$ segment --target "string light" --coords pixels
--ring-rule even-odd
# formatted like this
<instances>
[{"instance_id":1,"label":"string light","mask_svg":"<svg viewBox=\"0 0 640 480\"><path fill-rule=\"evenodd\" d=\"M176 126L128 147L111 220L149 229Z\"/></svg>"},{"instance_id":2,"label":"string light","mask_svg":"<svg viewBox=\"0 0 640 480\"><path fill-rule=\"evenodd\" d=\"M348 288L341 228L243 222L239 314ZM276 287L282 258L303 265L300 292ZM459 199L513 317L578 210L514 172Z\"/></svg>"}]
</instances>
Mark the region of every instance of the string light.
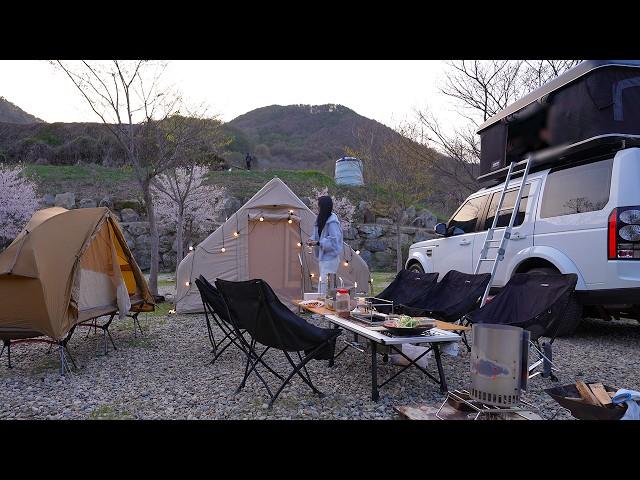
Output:
<instances>
[{"instance_id":1,"label":"string light","mask_svg":"<svg viewBox=\"0 0 640 480\"><path fill-rule=\"evenodd\" d=\"M301 247L302 246L301 242L297 242L297 247Z\"/></svg>"},{"instance_id":2,"label":"string light","mask_svg":"<svg viewBox=\"0 0 640 480\"><path fill-rule=\"evenodd\" d=\"M259 221L262 222L264 221L264 217L262 215L259 217Z\"/></svg>"},{"instance_id":3,"label":"string light","mask_svg":"<svg viewBox=\"0 0 640 480\"><path fill-rule=\"evenodd\" d=\"M233 233L234 237L238 237L240 233L238 231L234 231Z\"/></svg>"},{"instance_id":4,"label":"string light","mask_svg":"<svg viewBox=\"0 0 640 480\"><path fill-rule=\"evenodd\" d=\"M314 278L314 273L310 273L310 277L313 278Z\"/></svg>"},{"instance_id":5,"label":"string light","mask_svg":"<svg viewBox=\"0 0 640 480\"><path fill-rule=\"evenodd\" d=\"M224 247L222 247L221 250L222 253L225 253L226 252L226 248Z\"/></svg>"},{"instance_id":6,"label":"string light","mask_svg":"<svg viewBox=\"0 0 640 480\"><path fill-rule=\"evenodd\" d=\"M289 211L289 214L293 214L294 212L291 208Z\"/></svg>"},{"instance_id":7,"label":"string light","mask_svg":"<svg viewBox=\"0 0 640 480\"><path fill-rule=\"evenodd\" d=\"M188 281L186 281L185 284L188 288L190 286L190 282Z\"/></svg>"},{"instance_id":8,"label":"string light","mask_svg":"<svg viewBox=\"0 0 640 480\"><path fill-rule=\"evenodd\" d=\"M354 252L358 255L360 255L360 250L358 249Z\"/></svg>"},{"instance_id":9,"label":"string light","mask_svg":"<svg viewBox=\"0 0 640 480\"><path fill-rule=\"evenodd\" d=\"M293 221L290 217L288 220L289 225L290 224L294 223L293 222Z\"/></svg>"},{"instance_id":10,"label":"string light","mask_svg":"<svg viewBox=\"0 0 640 480\"><path fill-rule=\"evenodd\" d=\"M349 261L347 260L344 261L344 266L348 266L349 265Z\"/></svg>"},{"instance_id":11,"label":"string light","mask_svg":"<svg viewBox=\"0 0 640 480\"><path fill-rule=\"evenodd\" d=\"M358 286L357 282L354 282L354 288L358 289L357 288Z\"/></svg>"}]
</instances>

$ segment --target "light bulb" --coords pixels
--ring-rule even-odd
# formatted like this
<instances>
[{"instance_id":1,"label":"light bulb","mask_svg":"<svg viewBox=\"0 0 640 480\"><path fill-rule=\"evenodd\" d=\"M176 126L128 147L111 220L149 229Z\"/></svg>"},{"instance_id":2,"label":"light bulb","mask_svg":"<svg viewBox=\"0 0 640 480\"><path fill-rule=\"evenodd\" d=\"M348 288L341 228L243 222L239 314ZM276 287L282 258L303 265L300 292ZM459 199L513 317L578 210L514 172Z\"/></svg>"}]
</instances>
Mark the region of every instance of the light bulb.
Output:
<instances>
[{"instance_id":1,"label":"light bulb","mask_svg":"<svg viewBox=\"0 0 640 480\"><path fill-rule=\"evenodd\" d=\"M190 286L190 282L188 281L186 281L185 284L188 288Z\"/></svg>"},{"instance_id":2,"label":"light bulb","mask_svg":"<svg viewBox=\"0 0 640 480\"><path fill-rule=\"evenodd\" d=\"M347 262L346 260L344 263L344 266L348 266L349 264L348 260Z\"/></svg>"},{"instance_id":3,"label":"light bulb","mask_svg":"<svg viewBox=\"0 0 640 480\"><path fill-rule=\"evenodd\" d=\"M226 252L226 248L224 247L222 247L221 250L222 253L225 253Z\"/></svg>"},{"instance_id":4,"label":"light bulb","mask_svg":"<svg viewBox=\"0 0 640 480\"><path fill-rule=\"evenodd\" d=\"M260 216L259 219L260 222L263 222L264 221L264 217L262 216Z\"/></svg>"},{"instance_id":5,"label":"light bulb","mask_svg":"<svg viewBox=\"0 0 640 480\"><path fill-rule=\"evenodd\" d=\"M234 237L238 237L239 236L239 232L238 231L234 231L233 233Z\"/></svg>"},{"instance_id":6,"label":"light bulb","mask_svg":"<svg viewBox=\"0 0 640 480\"><path fill-rule=\"evenodd\" d=\"M310 273L310 277L313 278L314 277L314 273Z\"/></svg>"},{"instance_id":7,"label":"light bulb","mask_svg":"<svg viewBox=\"0 0 640 480\"><path fill-rule=\"evenodd\" d=\"M290 224L292 224L292 220L290 217L288 220L289 225Z\"/></svg>"},{"instance_id":8,"label":"light bulb","mask_svg":"<svg viewBox=\"0 0 640 480\"><path fill-rule=\"evenodd\" d=\"M289 210L289 213L292 214L295 212L293 210Z\"/></svg>"},{"instance_id":9,"label":"light bulb","mask_svg":"<svg viewBox=\"0 0 640 480\"><path fill-rule=\"evenodd\" d=\"M357 282L354 282L354 288L358 289L357 288L358 286Z\"/></svg>"},{"instance_id":10,"label":"light bulb","mask_svg":"<svg viewBox=\"0 0 640 480\"><path fill-rule=\"evenodd\" d=\"M301 242L297 242L297 247L301 247L302 246Z\"/></svg>"},{"instance_id":11,"label":"light bulb","mask_svg":"<svg viewBox=\"0 0 640 480\"><path fill-rule=\"evenodd\" d=\"M360 255L360 250L359 249L354 252L358 255Z\"/></svg>"},{"instance_id":12,"label":"light bulb","mask_svg":"<svg viewBox=\"0 0 640 480\"><path fill-rule=\"evenodd\" d=\"M193 251L194 249L194 247L190 245L188 249L190 250L188 251Z\"/></svg>"}]
</instances>

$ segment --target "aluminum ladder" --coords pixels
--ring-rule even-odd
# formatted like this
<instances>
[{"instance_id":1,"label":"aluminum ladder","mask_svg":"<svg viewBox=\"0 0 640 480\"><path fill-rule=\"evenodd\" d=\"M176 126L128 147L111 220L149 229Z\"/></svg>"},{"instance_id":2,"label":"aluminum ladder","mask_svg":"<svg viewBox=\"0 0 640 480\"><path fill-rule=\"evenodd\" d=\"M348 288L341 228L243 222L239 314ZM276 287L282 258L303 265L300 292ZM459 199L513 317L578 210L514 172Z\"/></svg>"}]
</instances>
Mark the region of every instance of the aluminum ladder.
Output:
<instances>
[{"instance_id":1,"label":"aluminum ladder","mask_svg":"<svg viewBox=\"0 0 640 480\"><path fill-rule=\"evenodd\" d=\"M492 262L489 281L482 298L480 307L484 306L492 286L498 265L504 258L506 244L510 240L513 227L519 211L522 194L528 175L531 163L531 157L529 154L524 161L524 171L518 170L523 172L515 202L508 226L505 227L501 238L494 238L494 234L497 227L498 219L501 211L510 210L503 207L505 197L511 181L515 175L516 162L515 161L510 164L491 227L488 229L480 255L473 274L478 274L483 263L486 262ZM489 251L497 249L496 257L489 258Z\"/></svg>"}]
</instances>

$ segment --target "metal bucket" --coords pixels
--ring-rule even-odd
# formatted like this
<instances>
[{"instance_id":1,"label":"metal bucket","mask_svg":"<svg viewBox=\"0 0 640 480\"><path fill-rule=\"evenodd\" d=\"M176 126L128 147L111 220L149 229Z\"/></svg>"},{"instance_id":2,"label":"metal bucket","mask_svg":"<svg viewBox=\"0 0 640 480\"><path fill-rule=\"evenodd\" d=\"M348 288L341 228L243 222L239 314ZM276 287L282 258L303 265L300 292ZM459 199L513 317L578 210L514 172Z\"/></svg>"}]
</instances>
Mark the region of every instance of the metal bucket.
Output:
<instances>
[{"instance_id":1,"label":"metal bucket","mask_svg":"<svg viewBox=\"0 0 640 480\"><path fill-rule=\"evenodd\" d=\"M471 359L471 396L476 400L488 405L496 406L509 407L517 405L520 399L521 390L526 388L526 380L528 376L528 355L529 333L521 328L517 327L501 325L478 324L473 326L473 343Z\"/></svg>"}]
</instances>

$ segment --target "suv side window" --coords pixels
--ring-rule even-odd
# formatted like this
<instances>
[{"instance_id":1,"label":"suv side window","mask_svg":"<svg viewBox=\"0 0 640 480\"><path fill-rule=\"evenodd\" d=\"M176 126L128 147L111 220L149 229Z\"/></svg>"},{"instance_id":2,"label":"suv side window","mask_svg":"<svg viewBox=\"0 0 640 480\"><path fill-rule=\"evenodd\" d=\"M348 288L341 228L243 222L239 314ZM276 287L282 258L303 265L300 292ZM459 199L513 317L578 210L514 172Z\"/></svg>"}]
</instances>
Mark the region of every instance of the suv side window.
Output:
<instances>
[{"instance_id":1,"label":"suv side window","mask_svg":"<svg viewBox=\"0 0 640 480\"><path fill-rule=\"evenodd\" d=\"M506 227L509 223L515 203L518 188L506 191L502 207L498 217L497 228L502 227ZM524 186L518 213L513 226L521 225L524 220L531 185L528 184ZM484 230L489 229L492 225L501 193L501 190L493 193L486 219L484 223Z\"/></svg>"},{"instance_id":2,"label":"suv side window","mask_svg":"<svg viewBox=\"0 0 640 480\"><path fill-rule=\"evenodd\" d=\"M483 196L471 199L464 203L457 212L447 224L447 229L451 229L453 227L457 227L461 229L466 233L470 233L475 231L478 218L479 218L483 211L488 195Z\"/></svg>"},{"instance_id":3,"label":"suv side window","mask_svg":"<svg viewBox=\"0 0 640 480\"><path fill-rule=\"evenodd\" d=\"M556 171L552 171L548 174L545 185L541 204L540 217L544 218L596 211L603 209L609 199L613 160L610 159Z\"/></svg>"}]
</instances>

